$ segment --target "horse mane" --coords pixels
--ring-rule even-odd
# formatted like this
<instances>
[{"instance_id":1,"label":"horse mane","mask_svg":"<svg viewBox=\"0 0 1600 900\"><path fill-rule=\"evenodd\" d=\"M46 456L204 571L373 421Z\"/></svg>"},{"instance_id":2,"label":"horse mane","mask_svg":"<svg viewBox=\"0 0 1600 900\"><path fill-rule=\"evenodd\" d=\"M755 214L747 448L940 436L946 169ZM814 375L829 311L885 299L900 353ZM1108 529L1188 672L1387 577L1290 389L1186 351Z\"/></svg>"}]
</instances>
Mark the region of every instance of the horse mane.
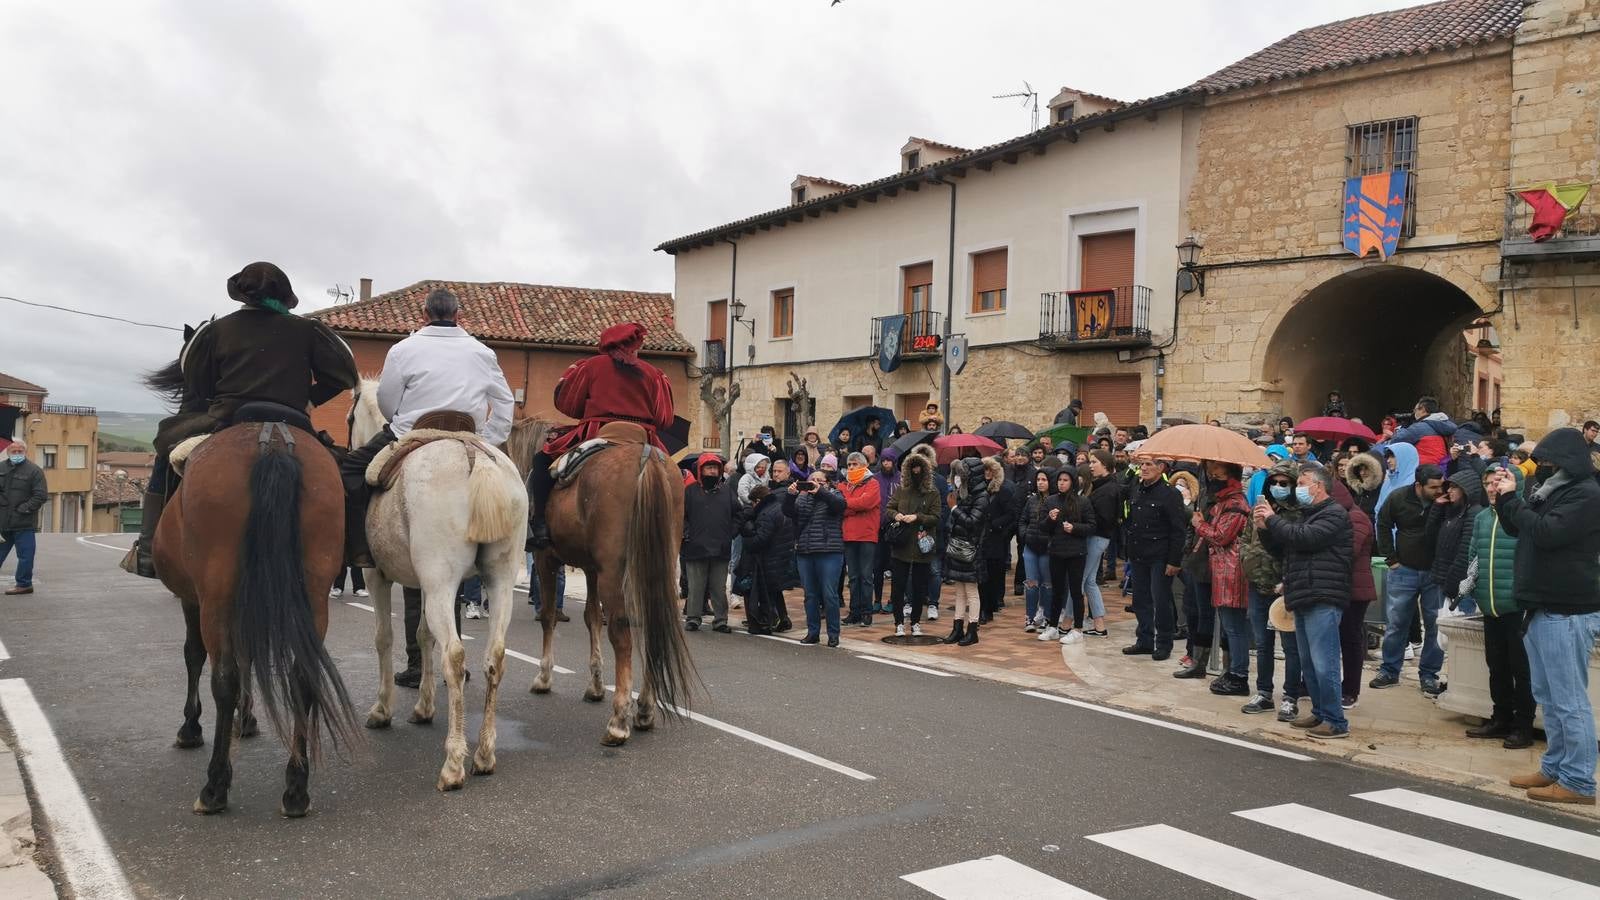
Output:
<instances>
[{"instance_id":1,"label":"horse mane","mask_svg":"<svg viewBox=\"0 0 1600 900\"><path fill-rule=\"evenodd\" d=\"M532 460L543 446L547 435L554 423L535 417L514 421L503 450L516 467L522 479L526 481L532 469Z\"/></svg>"},{"instance_id":2,"label":"horse mane","mask_svg":"<svg viewBox=\"0 0 1600 900\"><path fill-rule=\"evenodd\" d=\"M185 385L185 377L180 365L180 359L174 358L171 362L162 367L148 371L142 377L143 383L153 392L160 397L175 411L181 403Z\"/></svg>"}]
</instances>

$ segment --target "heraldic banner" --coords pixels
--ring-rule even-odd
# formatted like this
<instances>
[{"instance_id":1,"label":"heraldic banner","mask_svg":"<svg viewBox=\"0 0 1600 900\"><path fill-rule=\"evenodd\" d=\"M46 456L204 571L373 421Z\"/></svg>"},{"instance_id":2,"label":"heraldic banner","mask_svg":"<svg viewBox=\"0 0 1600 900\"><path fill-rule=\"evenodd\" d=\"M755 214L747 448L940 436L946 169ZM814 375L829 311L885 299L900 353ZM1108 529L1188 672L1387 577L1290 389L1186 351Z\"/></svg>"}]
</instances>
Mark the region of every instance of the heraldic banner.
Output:
<instances>
[{"instance_id":1,"label":"heraldic banner","mask_svg":"<svg viewBox=\"0 0 1600 900\"><path fill-rule=\"evenodd\" d=\"M907 315L894 315L880 318L880 335L878 357L878 365L881 371L887 373L895 371L900 364L902 357L902 343Z\"/></svg>"},{"instance_id":2,"label":"heraldic banner","mask_svg":"<svg viewBox=\"0 0 1600 900\"><path fill-rule=\"evenodd\" d=\"M1359 257L1364 257L1375 248L1382 259L1388 259L1395 251L1405 215L1408 172L1394 171L1348 178L1346 182L1342 232L1344 247Z\"/></svg>"}]
</instances>

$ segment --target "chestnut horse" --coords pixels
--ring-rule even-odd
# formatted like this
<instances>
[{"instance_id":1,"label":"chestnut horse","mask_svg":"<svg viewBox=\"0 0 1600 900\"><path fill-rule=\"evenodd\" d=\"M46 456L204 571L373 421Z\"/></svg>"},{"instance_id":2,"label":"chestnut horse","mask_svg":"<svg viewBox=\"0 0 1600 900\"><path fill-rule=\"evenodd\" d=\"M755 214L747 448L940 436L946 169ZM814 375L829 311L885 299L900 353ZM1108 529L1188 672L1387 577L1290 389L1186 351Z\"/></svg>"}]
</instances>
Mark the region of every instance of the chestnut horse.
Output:
<instances>
[{"instance_id":1,"label":"chestnut horse","mask_svg":"<svg viewBox=\"0 0 1600 900\"><path fill-rule=\"evenodd\" d=\"M553 545L535 555L541 598L556 597L556 567L568 563L584 570L588 590L584 616L590 639L589 680L583 698L598 703L606 694L601 678L600 634L603 627L610 639L615 661L615 687L611 716L601 743L610 747L626 743L633 727L647 731L654 726L657 709L676 715L689 700L691 680L698 680L679 626L676 567L683 522L683 490L678 468L650 445L618 443L589 458L571 485L552 491L545 514ZM540 668L530 690L540 694L551 691L557 604L548 598L539 609L543 638ZM542 446L549 423L529 420L517 424L508 443L521 470L529 468L532 450ZM633 695L633 630L641 637L643 670L637 703Z\"/></svg>"},{"instance_id":2,"label":"chestnut horse","mask_svg":"<svg viewBox=\"0 0 1600 900\"><path fill-rule=\"evenodd\" d=\"M181 484L166 507L153 540L152 552L159 578L181 601L187 627L185 649L188 690L177 747L202 745L198 681L203 664L209 659L217 722L206 784L194 805L195 813L217 813L227 808L236 740L254 731L249 710L250 696L258 693L269 720L290 751L281 811L287 817L303 817L310 807L308 783L311 760L318 758L323 730L337 747L355 742L354 712L334 663L323 646L328 620L326 590L340 569L343 537L342 488L334 457L309 432L279 423L242 423L212 435L188 456Z\"/></svg>"}]
</instances>

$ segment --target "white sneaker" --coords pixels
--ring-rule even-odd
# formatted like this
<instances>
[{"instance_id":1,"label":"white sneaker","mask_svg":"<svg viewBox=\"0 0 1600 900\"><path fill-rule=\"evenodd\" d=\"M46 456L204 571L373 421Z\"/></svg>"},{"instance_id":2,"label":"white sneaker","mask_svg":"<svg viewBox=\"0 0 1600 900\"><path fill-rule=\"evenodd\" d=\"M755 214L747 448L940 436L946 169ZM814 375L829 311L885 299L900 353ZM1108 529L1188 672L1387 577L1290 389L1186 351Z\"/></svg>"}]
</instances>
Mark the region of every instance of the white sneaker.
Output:
<instances>
[{"instance_id":1,"label":"white sneaker","mask_svg":"<svg viewBox=\"0 0 1600 900\"><path fill-rule=\"evenodd\" d=\"M465 618L470 619L480 619L482 616L480 605L468 603L465 613Z\"/></svg>"},{"instance_id":2,"label":"white sneaker","mask_svg":"<svg viewBox=\"0 0 1600 900\"><path fill-rule=\"evenodd\" d=\"M743 599L735 595L730 602L730 609L738 609L743 608L744 604Z\"/></svg>"},{"instance_id":3,"label":"white sneaker","mask_svg":"<svg viewBox=\"0 0 1600 900\"><path fill-rule=\"evenodd\" d=\"M1404 654L1404 659L1408 661L1416 659L1416 654L1421 650L1421 644L1408 644Z\"/></svg>"},{"instance_id":4,"label":"white sneaker","mask_svg":"<svg viewBox=\"0 0 1600 900\"><path fill-rule=\"evenodd\" d=\"M1035 621L1030 619L1026 623L1023 629L1025 633L1035 633L1039 630Z\"/></svg>"},{"instance_id":5,"label":"white sneaker","mask_svg":"<svg viewBox=\"0 0 1600 900\"><path fill-rule=\"evenodd\" d=\"M898 625L896 625L894 634L898 637L902 637L906 635L905 627L902 623Z\"/></svg>"},{"instance_id":6,"label":"white sneaker","mask_svg":"<svg viewBox=\"0 0 1600 900\"><path fill-rule=\"evenodd\" d=\"M343 591L340 587L335 587L330 589L328 596L331 598L338 598L342 596Z\"/></svg>"},{"instance_id":7,"label":"white sneaker","mask_svg":"<svg viewBox=\"0 0 1600 900\"><path fill-rule=\"evenodd\" d=\"M911 615L911 608L910 604L904 604L902 610L903 618L909 619Z\"/></svg>"},{"instance_id":8,"label":"white sneaker","mask_svg":"<svg viewBox=\"0 0 1600 900\"><path fill-rule=\"evenodd\" d=\"M366 589L362 588L355 591L355 596L362 598L366 598L370 597L370 592Z\"/></svg>"},{"instance_id":9,"label":"white sneaker","mask_svg":"<svg viewBox=\"0 0 1600 900\"><path fill-rule=\"evenodd\" d=\"M915 623L912 625L911 634L914 636L921 636L923 633L921 627L919 623Z\"/></svg>"},{"instance_id":10,"label":"white sneaker","mask_svg":"<svg viewBox=\"0 0 1600 900\"><path fill-rule=\"evenodd\" d=\"M1060 630L1054 626L1049 626L1043 632L1039 633L1037 640L1042 642L1045 641L1053 641L1058 640L1061 636Z\"/></svg>"},{"instance_id":11,"label":"white sneaker","mask_svg":"<svg viewBox=\"0 0 1600 900\"><path fill-rule=\"evenodd\" d=\"M938 609L937 605L931 605L927 610L926 617L928 621L938 621Z\"/></svg>"},{"instance_id":12,"label":"white sneaker","mask_svg":"<svg viewBox=\"0 0 1600 900\"><path fill-rule=\"evenodd\" d=\"M1286 722L1293 721L1298 718L1298 701L1290 698L1284 698L1280 703L1278 715L1278 720Z\"/></svg>"},{"instance_id":13,"label":"white sneaker","mask_svg":"<svg viewBox=\"0 0 1600 900\"><path fill-rule=\"evenodd\" d=\"M1075 629L1067 631L1061 638L1059 642L1064 645L1080 643L1084 640L1082 632Z\"/></svg>"}]
</instances>

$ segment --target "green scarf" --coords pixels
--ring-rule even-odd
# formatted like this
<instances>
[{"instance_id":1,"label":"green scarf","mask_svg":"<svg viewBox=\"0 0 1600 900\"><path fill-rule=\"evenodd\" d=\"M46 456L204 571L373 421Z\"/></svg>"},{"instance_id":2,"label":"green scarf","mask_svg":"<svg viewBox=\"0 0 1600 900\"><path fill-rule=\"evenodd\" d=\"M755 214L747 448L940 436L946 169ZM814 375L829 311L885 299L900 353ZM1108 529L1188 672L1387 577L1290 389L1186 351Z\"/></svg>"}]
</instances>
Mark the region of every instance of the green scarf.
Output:
<instances>
[{"instance_id":1,"label":"green scarf","mask_svg":"<svg viewBox=\"0 0 1600 900\"><path fill-rule=\"evenodd\" d=\"M292 315L289 309L283 305L280 301L270 298L264 298L258 301L258 305L263 308L281 315Z\"/></svg>"}]
</instances>

